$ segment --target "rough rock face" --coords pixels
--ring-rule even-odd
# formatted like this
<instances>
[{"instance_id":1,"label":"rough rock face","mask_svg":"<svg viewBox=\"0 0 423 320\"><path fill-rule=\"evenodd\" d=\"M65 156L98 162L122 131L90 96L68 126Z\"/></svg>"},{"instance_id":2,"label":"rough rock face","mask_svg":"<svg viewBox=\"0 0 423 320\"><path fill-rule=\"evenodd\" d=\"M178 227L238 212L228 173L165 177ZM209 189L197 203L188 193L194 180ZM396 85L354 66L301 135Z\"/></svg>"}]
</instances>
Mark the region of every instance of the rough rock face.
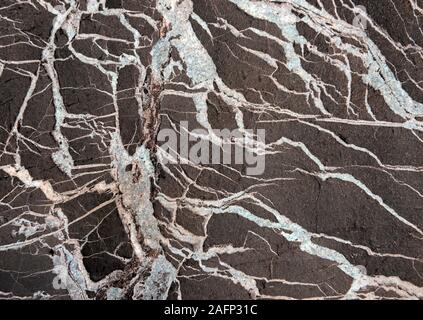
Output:
<instances>
[{"instance_id":1,"label":"rough rock face","mask_svg":"<svg viewBox=\"0 0 423 320\"><path fill-rule=\"evenodd\" d=\"M12 0L0 1L0 299L423 299L423 4L421 0Z\"/></svg>"}]
</instances>

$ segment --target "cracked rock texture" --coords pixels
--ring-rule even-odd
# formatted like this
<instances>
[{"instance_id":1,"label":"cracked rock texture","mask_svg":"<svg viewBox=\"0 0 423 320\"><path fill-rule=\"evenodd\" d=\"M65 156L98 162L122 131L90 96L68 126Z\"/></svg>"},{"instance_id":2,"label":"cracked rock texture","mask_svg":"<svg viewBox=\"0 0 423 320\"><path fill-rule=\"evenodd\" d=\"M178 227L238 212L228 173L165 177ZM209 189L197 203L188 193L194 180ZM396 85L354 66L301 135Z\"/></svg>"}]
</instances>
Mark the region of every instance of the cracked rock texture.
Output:
<instances>
[{"instance_id":1,"label":"cracked rock texture","mask_svg":"<svg viewBox=\"0 0 423 320\"><path fill-rule=\"evenodd\" d=\"M423 299L423 0L1 0L0 5L0 299ZM179 134L214 143L220 149L237 143L215 135L213 129L225 129L245 132L266 131L260 149L266 163L259 175L249 175L246 163L198 164L183 160L179 150L167 150L157 138L160 130L171 129ZM164 161L171 155L180 161ZM198 129L207 131L198 137Z\"/></svg>"}]
</instances>

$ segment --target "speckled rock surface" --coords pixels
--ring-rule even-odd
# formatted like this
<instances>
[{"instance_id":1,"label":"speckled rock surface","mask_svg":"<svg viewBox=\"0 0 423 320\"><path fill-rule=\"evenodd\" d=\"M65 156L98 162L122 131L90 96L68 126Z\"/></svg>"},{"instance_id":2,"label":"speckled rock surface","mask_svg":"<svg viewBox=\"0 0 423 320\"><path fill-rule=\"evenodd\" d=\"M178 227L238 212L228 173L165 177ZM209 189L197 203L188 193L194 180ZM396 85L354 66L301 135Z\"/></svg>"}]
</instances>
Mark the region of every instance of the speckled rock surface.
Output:
<instances>
[{"instance_id":1,"label":"speckled rock surface","mask_svg":"<svg viewBox=\"0 0 423 320\"><path fill-rule=\"evenodd\" d=\"M423 0L1 0L0 5L0 299L423 299Z\"/></svg>"}]
</instances>

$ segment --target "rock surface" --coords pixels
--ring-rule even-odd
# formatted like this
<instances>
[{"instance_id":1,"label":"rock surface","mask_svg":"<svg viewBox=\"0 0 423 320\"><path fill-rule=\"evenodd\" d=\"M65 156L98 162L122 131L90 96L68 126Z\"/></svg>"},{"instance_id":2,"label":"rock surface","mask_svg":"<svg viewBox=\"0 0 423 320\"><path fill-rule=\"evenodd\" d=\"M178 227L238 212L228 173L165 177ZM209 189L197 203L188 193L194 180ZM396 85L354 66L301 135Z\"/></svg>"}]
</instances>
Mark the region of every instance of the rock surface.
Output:
<instances>
[{"instance_id":1,"label":"rock surface","mask_svg":"<svg viewBox=\"0 0 423 320\"><path fill-rule=\"evenodd\" d=\"M423 299L423 4L421 0L4 0L0 1L0 299Z\"/></svg>"}]
</instances>

